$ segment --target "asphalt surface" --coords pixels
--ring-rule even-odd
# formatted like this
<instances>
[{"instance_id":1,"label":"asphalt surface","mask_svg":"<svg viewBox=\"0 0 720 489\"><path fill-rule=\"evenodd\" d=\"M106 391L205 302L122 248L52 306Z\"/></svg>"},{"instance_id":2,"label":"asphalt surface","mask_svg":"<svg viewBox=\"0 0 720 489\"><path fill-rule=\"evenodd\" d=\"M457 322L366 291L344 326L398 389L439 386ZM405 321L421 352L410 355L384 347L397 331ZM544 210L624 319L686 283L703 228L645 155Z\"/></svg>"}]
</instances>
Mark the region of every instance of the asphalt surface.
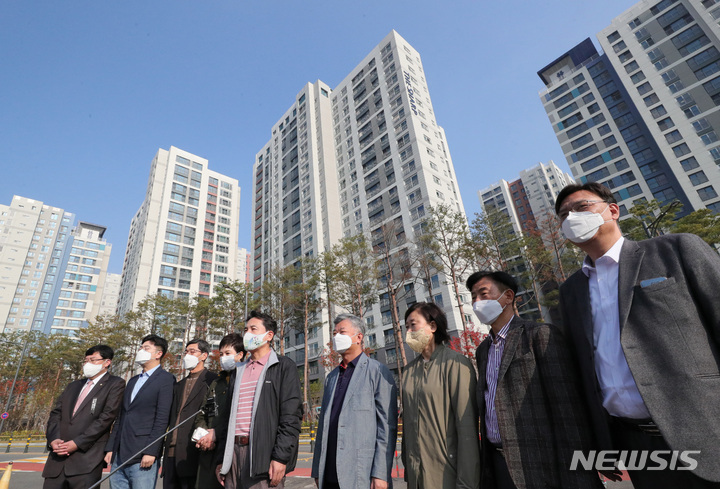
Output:
<instances>
[{"instance_id":1,"label":"asphalt surface","mask_svg":"<svg viewBox=\"0 0 720 489\"><path fill-rule=\"evenodd\" d=\"M9 489L42 489L43 481L41 474L44 463L48 453L43 452L42 447L30 445L28 453L24 453L24 445L17 447L13 447L9 453L5 453L5 449L0 449L0 471L4 472L8 461L14 461ZM309 477L312 464L312 455L308 444L301 444L296 470L285 480L285 489L315 489L314 480ZM623 481L618 483L608 482L607 489L632 489L633 487L630 481ZM395 478L392 485L396 489L406 489L407 485L401 478ZM162 489L162 482L159 478L155 489ZM109 482L102 483L101 489L109 489ZM397 475L395 466L392 474Z\"/></svg>"}]
</instances>

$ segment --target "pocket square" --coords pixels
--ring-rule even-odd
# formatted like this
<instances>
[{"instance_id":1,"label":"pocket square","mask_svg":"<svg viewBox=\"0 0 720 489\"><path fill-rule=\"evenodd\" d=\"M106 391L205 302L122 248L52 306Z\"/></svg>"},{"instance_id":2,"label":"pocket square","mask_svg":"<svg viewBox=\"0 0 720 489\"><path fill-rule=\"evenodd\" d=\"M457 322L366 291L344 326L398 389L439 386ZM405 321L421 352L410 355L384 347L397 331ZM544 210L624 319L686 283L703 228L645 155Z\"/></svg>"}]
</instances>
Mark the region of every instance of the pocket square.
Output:
<instances>
[{"instance_id":1,"label":"pocket square","mask_svg":"<svg viewBox=\"0 0 720 489\"><path fill-rule=\"evenodd\" d=\"M667 277L657 277L653 278L644 280L640 283L641 288L645 288L651 285L662 282L667 280Z\"/></svg>"}]
</instances>

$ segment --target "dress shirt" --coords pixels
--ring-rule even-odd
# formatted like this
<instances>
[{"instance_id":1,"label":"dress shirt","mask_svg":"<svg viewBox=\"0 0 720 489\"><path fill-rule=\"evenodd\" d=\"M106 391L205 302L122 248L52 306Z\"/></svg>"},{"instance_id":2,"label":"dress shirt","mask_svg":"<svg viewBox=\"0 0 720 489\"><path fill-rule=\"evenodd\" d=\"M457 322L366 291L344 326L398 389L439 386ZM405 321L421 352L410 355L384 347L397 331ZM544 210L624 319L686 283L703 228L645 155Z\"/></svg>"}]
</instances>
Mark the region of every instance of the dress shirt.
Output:
<instances>
[{"instance_id":1,"label":"dress shirt","mask_svg":"<svg viewBox=\"0 0 720 489\"><path fill-rule=\"evenodd\" d=\"M326 481L334 483L338 483L337 472L337 441L339 418L342 408L343 403L347 393L347 389L360 357L362 353L359 353L352 361L348 363L346 367L341 364L339 367L339 372L332 403L328 430L325 472L324 476Z\"/></svg>"},{"instance_id":2,"label":"dress shirt","mask_svg":"<svg viewBox=\"0 0 720 489\"><path fill-rule=\"evenodd\" d=\"M90 393L97 385L106 374L107 376L107 372L108 371L104 372L99 376L94 379L92 379L92 384L89 388L89 389L85 397L86 397L91 394ZM87 383L91 381L91 379L87 379L87 381L85 385L87 385ZM85 387L84 385L83 388Z\"/></svg>"},{"instance_id":3,"label":"dress shirt","mask_svg":"<svg viewBox=\"0 0 720 489\"><path fill-rule=\"evenodd\" d=\"M619 258L624 239L621 238L601 257L593 263L589 257L585 258L582 268L583 273L588 277L593 327L594 359L595 370L601 390L604 407L610 415L638 419L645 419L651 417L638 390L621 346L618 297L620 293L625 294L629 291L618 291Z\"/></svg>"},{"instance_id":4,"label":"dress shirt","mask_svg":"<svg viewBox=\"0 0 720 489\"><path fill-rule=\"evenodd\" d=\"M271 350L261 358L257 360L250 359L245 367L238 392L238 404L236 414L236 428L235 435L240 435L249 436L252 419L252 413L255 396L257 392L257 384L263 370L269 359Z\"/></svg>"},{"instance_id":5,"label":"dress shirt","mask_svg":"<svg viewBox=\"0 0 720 489\"><path fill-rule=\"evenodd\" d=\"M142 386L147 380L160 366L159 363L157 366L147 371L140 374L131 394L131 402L133 402L135 397L139 391Z\"/></svg>"},{"instance_id":6,"label":"dress shirt","mask_svg":"<svg viewBox=\"0 0 720 489\"><path fill-rule=\"evenodd\" d=\"M513 316L503 328L495 335L491 329L490 334L492 339L489 350L486 371L486 389L484 393L485 401L485 425L488 439L492 444L501 445L501 440L497 415L495 408L495 401L497 389L498 376L504 350L505 342Z\"/></svg>"}]
</instances>

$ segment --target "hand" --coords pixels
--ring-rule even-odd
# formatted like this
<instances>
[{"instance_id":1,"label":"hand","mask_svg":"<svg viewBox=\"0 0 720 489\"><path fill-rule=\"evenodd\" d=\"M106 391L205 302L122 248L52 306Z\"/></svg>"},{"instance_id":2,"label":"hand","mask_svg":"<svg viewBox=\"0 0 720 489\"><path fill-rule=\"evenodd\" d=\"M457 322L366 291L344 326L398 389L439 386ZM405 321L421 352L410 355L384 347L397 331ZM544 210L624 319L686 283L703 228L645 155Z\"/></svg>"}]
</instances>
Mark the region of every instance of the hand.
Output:
<instances>
[{"instance_id":1,"label":"hand","mask_svg":"<svg viewBox=\"0 0 720 489\"><path fill-rule=\"evenodd\" d=\"M318 478L314 478L314 480L317 488L318 486L319 488L319 480Z\"/></svg>"},{"instance_id":2,"label":"hand","mask_svg":"<svg viewBox=\"0 0 720 489\"><path fill-rule=\"evenodd\" d=\"M105 455L104 460L108 467L109 468L111 464L112 458L112 452L107 452Z\"/></svg>"},{"instance_id":3,"label":"hand","mask_svg":"<svg viewBox=\"0 0 720 489\"><path fill-rule=\"evenodd\" d=\"M78 450L76 443L72 439L70 441L60 444L56 453L59 455L63 455L68 456Z\"/></svg>"},{"instance_id":4,"label":"hand","mask_svg":"<svg viewBox=\"0 0 720 489\"><path fill-rule=\"evenodd\" d=\"M372 477L371 481L371 485L370 489L387 489L388 485L387 481Z\"/></svg>"},{"instance_id":5,"label":"hand","mask_svg":"<svg viewBox=\"0 0 720 489\"><path fill-rule=\"evenodd\" d=\"M156 458L155 456L147 455L143 455L140 464L140 468L150 468L153 464L154 463Z\"/></svg>"},{"instance_id":6,"label":"hand","mask_svg":"<svg viewBox=\"0 0 720 489\"><path fill-rule=\"evenodd\" d=\"M214 430L210 430L208 434L200 438L196 444L196 447L202 450L211 450L215 447L214 436Z\"/></svg>"},{"instance_id":7,"label":"hand","mask_svg":"<svg viewBox=\"0 0 720 489\"><path fill-rule=\"evenodd\" d=\"M616 468L610 471L600 471L600 475L601 474L608 479L614 482L618 482L622 480L622 473L623 472Z\"/></svg>"},{"instance_id":8,"label":"hand","mask_svg":"<svg viewBox=\"0 0 720 489\"><path fill-rule=\"evenodd\" d=\"M64 442L63 440L59 439L55 439L50 443L50 447L51 447L54 453L59 454L58 452L61 448L61 447Z\"/></svg>"},{"instance_id":9,"label":"hand","mask_svg":"<svg viewBox=\"0 0 720 489\"><path fill-rule=\"evenodd\" d=\"M224 487L224 485L225 475L224 475L220 473L222 465L217 465L217 466L215 471L217 479L222 486Z\"/></svg>"},{"instance_id":10,"label":"hand","mask_svg":"<svg viewBox=\"0 0 720 489\"><path fill-rule=\"evenodd\" d=\"M271 487L275 487L279 485L285 475L286 465L272 459L269 469L269 475L270 479L269 486Z\"/></svg>"}]
</instances>

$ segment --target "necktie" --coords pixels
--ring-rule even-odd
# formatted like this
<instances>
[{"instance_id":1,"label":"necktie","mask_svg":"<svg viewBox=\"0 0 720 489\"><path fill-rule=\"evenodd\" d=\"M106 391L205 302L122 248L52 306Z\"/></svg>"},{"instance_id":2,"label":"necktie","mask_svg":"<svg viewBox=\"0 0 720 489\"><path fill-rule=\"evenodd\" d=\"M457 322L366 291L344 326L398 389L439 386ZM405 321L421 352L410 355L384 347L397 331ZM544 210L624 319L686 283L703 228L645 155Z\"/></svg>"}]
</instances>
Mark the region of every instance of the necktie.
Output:
<instances>
[{"instance_id":1,"label":"necktie","mask_svg":"<svg viewBox=\"0 0 720 489\"><path fill-rule=\"evenodd\" d=\"M82 390L78 398L74 409L73 414L74 416L76 412L79 407L80 406L90 390L91 386L93 385L93 381L91 380L86 383L86 384Z\"/></svg>"}]
</instances>

